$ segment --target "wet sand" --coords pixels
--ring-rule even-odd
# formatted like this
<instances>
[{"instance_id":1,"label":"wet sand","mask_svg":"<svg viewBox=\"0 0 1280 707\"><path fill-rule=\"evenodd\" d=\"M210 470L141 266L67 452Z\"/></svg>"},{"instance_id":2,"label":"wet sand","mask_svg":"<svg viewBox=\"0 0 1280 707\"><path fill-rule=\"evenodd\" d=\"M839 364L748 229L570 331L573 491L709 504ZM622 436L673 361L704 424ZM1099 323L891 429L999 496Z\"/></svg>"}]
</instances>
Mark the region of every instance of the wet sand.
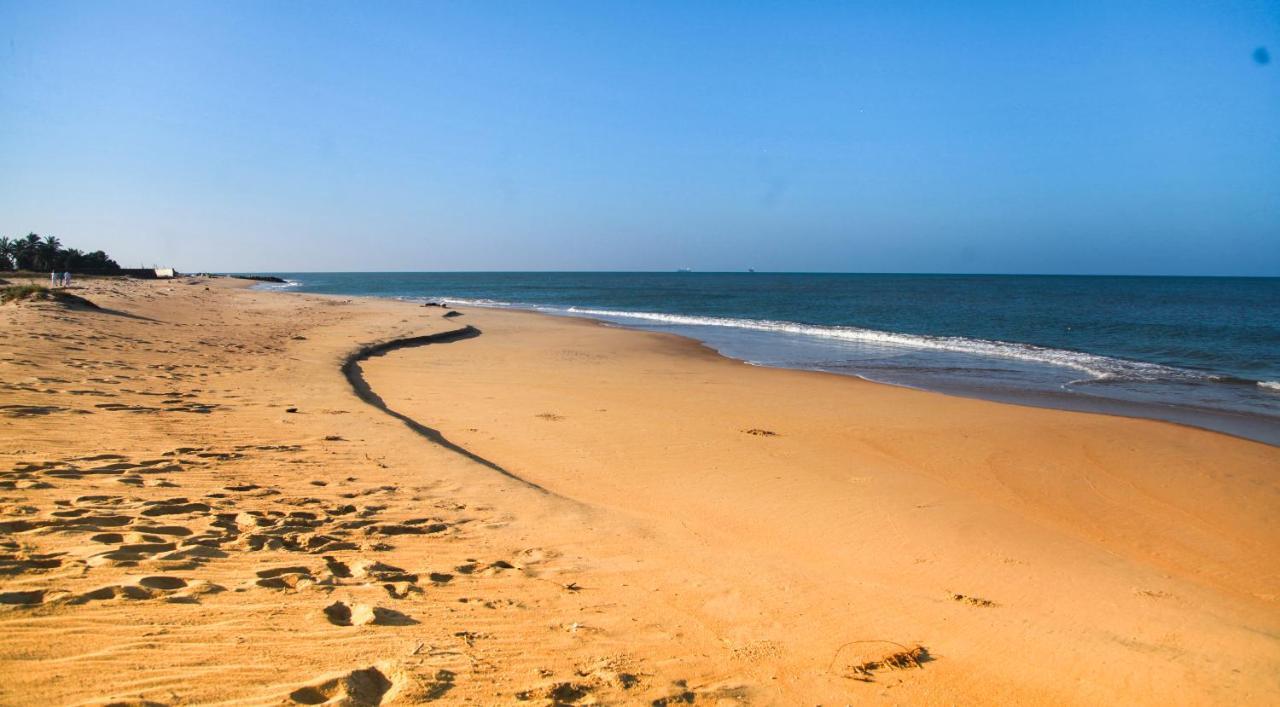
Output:
<instances>
[{"instance_id":1,"label":"wet sand","mask_svg":"<svg viewBox=\"0 0 1280 707\"><path fill-rule=\"evenodd\" d=\"M252 291L236 280L88 281L74 289L107 311L40 303L1 307L0 368L0 702L8 704L155 703L678 703L1273 703L1280 698L1280 449L1168 423L1004 405L894 388L827 374L755 368L723 358L688 340L521 312L466 309L458 317L407 303Z\"/></svg>"}]
</instances>

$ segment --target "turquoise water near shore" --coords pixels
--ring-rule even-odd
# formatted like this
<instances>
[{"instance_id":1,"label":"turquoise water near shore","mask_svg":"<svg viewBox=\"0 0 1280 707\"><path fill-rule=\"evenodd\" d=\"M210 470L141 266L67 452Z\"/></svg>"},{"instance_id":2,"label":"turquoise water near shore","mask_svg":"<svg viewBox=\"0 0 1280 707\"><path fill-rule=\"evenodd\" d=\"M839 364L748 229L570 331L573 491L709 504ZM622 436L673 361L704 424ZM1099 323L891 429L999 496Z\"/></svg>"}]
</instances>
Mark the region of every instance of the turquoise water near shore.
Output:
<instances>
[{"instance_id":1,"label":"turquoise water near shore","mask_svg":"<svg viewBox=\"0 0 1280 707\"><path fill-rule=\"evenodd\" d=\"M1280 444L1280 278L1230 278L724 273L482 273L271 273L289 280L289 284L264 286L326 294L367 295L486 306L523 308L690 336L731 357L762 365L830 371L887 383L1012 402L1173 420Z\"/></svg>"}]
</instances>

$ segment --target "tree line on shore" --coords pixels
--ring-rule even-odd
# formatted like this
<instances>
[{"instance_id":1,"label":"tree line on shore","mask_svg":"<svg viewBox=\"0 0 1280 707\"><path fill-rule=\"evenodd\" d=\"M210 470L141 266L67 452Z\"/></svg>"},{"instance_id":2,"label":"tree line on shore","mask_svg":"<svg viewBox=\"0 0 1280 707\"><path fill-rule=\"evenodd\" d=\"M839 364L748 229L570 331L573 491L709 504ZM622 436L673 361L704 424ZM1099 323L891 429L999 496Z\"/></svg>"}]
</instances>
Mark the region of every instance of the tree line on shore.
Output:
<instances>
[{"instance_id":1,"label":"tree line on shore","mask_svg":"<svg viewBox=\"0 0 1280 707\"><path fill-rule=\"evenodd\" d=\"M75 248L64 248L58 237L50 236L43 237L30 232L27 236L15 238L0 237L0 270L59 271L98 273L111 273L120 271L120 266L103 251L85 252Z\"/></svg>"}]
</instances>

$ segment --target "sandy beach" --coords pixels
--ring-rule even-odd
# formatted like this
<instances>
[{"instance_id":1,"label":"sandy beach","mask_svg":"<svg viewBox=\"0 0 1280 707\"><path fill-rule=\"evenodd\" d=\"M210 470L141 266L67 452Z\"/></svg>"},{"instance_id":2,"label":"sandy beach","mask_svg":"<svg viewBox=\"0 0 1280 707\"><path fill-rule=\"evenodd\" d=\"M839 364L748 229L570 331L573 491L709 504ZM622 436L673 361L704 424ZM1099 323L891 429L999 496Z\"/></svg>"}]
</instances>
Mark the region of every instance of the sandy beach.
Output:
<instances>
[{"instance_id":1,"label":"sandy beach","mask_svg":"<svg viewBox=\"0 0 1280 707\"><path fill-rule=\"evenodd\" d=\"M258 291L242 280L185 278L172 281L82 280L72 289L101 309L34 301L0 306L0 704L824 704L1276 704L1280 689L1280 448L1162 422L1005 405L886 386L830 374L759 368L725 358L690 340L522 312Z\"/></svg>"}]
</instances>

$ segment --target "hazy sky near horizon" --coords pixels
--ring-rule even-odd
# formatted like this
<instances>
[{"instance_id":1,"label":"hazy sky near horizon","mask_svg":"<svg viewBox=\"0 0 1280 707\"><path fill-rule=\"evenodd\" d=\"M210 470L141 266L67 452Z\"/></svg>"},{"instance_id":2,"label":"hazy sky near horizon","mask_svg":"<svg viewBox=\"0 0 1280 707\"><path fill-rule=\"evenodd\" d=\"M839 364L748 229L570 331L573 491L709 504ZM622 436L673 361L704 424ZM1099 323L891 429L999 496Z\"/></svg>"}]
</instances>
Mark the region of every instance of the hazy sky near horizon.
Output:
<instances>
[{"instance_id":1,"label":"hazy sky near horizon","mask_svg":"<svg viewBox=\"0 0 1280 707\"><path fill-rule=\"evenodd\" d=\"M73 247L108 250L124 265L163 264L189 271L643 269L1280 275L1280 2L865 3L557 2L0 2L0 235L54 234Z\"/></svg>"}]
</instances>

